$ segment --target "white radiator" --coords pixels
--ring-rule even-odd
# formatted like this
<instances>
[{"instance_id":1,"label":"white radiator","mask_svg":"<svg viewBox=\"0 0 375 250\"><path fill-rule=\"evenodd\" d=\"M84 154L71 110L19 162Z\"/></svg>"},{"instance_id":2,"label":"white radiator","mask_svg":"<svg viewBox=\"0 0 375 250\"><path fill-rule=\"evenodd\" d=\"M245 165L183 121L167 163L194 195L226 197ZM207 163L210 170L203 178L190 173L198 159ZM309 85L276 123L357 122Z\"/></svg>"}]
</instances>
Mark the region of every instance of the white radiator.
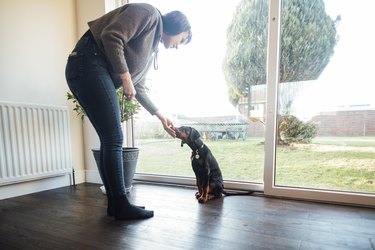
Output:
<instances>
[{"instance_id":1,"label":"white radiator","mask_svg":"<svg viewBox=\"0 0 375 250\"><path fill-rule=\"evenodd\" d=\"M66 107L54 106L47 106L23 104L4 102L0 102L0 185L4 185L61 175L70 174L72 170L70 144L70 131L68 110Z\"/></svg>"}]
</instances>

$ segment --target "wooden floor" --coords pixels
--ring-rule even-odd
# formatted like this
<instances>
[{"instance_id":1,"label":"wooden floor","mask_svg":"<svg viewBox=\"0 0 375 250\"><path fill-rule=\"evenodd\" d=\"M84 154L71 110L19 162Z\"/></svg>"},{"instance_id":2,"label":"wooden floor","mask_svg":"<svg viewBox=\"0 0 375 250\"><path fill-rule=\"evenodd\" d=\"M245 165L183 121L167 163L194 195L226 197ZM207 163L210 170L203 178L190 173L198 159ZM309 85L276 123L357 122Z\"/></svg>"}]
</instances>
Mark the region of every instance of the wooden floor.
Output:
<instances>
[{"instance_id":1,"label":"wooden floor","mask_svg":"<svg viewBox=\"0 0 375 250\"><path fill-rule=\"evenodd\" d=\"M152 250L165 249L278 249L354 249L375 249L375 209L266 198L259 196L234 196L221 198L206 204L198 204L194 196L195 190L190 188L137 183L129 198L135 203L154 210L156 215L150 219L138 221L116 221L106 215L106 199L96 184L81 184L74 187L68 187L7 199L0 201L0 250L15 249L65 249L148 249Z\"/></svg>"}]
</instances>

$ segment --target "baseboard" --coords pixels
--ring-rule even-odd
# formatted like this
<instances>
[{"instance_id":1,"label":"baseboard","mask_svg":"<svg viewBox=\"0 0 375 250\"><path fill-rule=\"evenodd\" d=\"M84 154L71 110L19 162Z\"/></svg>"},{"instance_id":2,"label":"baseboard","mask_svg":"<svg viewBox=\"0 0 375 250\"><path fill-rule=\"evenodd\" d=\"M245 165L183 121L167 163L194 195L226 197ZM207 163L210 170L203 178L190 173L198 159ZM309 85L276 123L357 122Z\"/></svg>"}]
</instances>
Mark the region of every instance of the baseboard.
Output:
<instances>
[{"instance_id":1,"label":"baseboard","mask_svg":"<svg viewBox=\"0 0 375 250\"><path fill-rule=\"evenodd\" d=\"M85 171L86 175L86 182L93 183L102 184L102 181L98 170L87 170Z\"/></svg>"},{"instance_id":2,"label":"baseboard","mask_svg":"<svg viewBox=\"0 0 375 250\"><path fill-rule=\"evenodd\" d=\"M43 179L38 180L19 183L1 186L0 187L0 200L19 196L43 191L63 187L68 186L72 184L71 177L70 175L63 175L65 176L60 176Z\"/></svg>"}]
</instances>

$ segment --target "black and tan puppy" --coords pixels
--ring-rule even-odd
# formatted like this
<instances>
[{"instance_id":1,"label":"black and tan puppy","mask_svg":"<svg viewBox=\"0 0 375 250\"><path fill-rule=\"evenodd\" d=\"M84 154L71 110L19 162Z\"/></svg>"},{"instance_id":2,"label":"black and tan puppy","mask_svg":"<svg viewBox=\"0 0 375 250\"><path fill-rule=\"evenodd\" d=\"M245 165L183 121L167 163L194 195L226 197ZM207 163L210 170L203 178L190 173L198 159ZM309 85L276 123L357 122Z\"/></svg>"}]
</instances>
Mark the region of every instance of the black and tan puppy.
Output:
<instances>
[{"instance_id":1,"label":"black and tan puppy","mask_svg":"<svg viewBox=\"0 0 375 250\"><path fill-rule=\"evenodd\" d=\"M195 129L191 127L183 126L175 129L177 138L181 139L181 147L185 142L192 150L191 161L193 170L195 174L196 178L196 183L198 191L195 195L200 203L204 203L213 198L218 198L222 196L224 189L222 174L220 169L218 163L208 147L203 142L200 137L200 133Z\"/></svg>"}]
</instances>

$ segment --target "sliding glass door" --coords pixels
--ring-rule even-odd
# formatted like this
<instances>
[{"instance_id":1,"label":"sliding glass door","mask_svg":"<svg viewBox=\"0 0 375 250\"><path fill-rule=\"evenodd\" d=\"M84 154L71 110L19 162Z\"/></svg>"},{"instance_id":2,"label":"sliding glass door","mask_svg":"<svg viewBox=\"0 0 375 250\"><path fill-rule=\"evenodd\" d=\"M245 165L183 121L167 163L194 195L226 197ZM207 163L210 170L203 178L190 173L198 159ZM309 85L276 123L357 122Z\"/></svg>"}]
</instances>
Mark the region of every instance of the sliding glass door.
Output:
<instances>
[{"instance_id":1,"label":"sliding glass door","mask_svg":"<svg viewBox=\"0 0 375 250\"><path fill-rule=\"evenodd\" d=\"M163 13L181 9L189 18L193 29L193 39L190 45L180 47L176 50L166 50L160 46L159 57L159 70L150 72L147 79L150 96L165 115L173 119L175 126L186 125L194 127L200 131L203 139L213 152L221 167L227 187L250 189L264 191L266 195L332 202L375 205L375 104L372 92L372 60L375 56L374 37L369 35L374 23L370 12L374 6L371 0L361 0L356 2L332 0L289 0L279 1L243 0L218 2L211 0L199 1L199 8L194 1L148 0ZM179 140L168 137L157 119L143 110L134 121L136 144L141 149L137 171L137 179L194 184L194 175L190 165L191 150L187 146L181 147Z\"/></svg>"},{"instance_id":2,"label":"sliding glass door","mask_svg":"<svg viewBox=\"0 0 375 250\"><path fill-rule=\"evenodd\" d=\"M193 127L199 131L203 140L213 153L219 164L226 182L226 187L249 188L263 190L264 133L265 93L265 76L261 85L241 90L237 83L246 84L241 78L236 79L238 72L229 64L236 63L237 56L247 60L246 55L237 50L239 45L247 47L246 40L238 40L238 36L246 33L238 31L238 25L242 26L243 21L247 16L250 6L244 4L240 5L240 0L220 2L209 0L197 2L193 1L155 0L146 1L152 4L164 14L170 11L179 10L186 14L191 24L193 36L191 44L179 46L177 50L173 49L166 50L160 43L158 57L158 70L151 69L147 78L148 91L150 96L162 113L173 120L175 126L185 125ZM163 129L159 120L143 110L134 121L134 130L136 137L136 144L140 149L140 153L136 177L148 180L187 183L195 183L190 160L191 150L186 144L182 148L180 140L170 138ZM263 48L260 54L264 60L262 65L264 73L266 65L267 20L267 4L260 15L264 29L261 30L263 42L258 46Z\"/></svg>"},{"instance_id":3,"label":"sliding glass door","mask_svg":"<svg viewBox=\"0 0 375 250\"><path fill-rule=\"evenodd\" d=\"M276 112L271 115L276 124L268 127L275 133L269 134L268 153L275 156L268 163L266 190L269 194L330 201L375 205L375 99L372 94L373 76L371 62L375 56L374 37L369 35L374 24L370 14L375 6L372 0L350 1L325 0L321 1L301 1L283 0L281 9L280 30L274 22L274 32L270 40L279 38L280 44L278 53L276 43L270 49L273 53L270 63L278 64L278 76L273 83L268 96L278 98L273 103ZM278 4L271 6L276 16ZM279 60L274 56L281 55Z\"/></svg>"}]
</instances>

